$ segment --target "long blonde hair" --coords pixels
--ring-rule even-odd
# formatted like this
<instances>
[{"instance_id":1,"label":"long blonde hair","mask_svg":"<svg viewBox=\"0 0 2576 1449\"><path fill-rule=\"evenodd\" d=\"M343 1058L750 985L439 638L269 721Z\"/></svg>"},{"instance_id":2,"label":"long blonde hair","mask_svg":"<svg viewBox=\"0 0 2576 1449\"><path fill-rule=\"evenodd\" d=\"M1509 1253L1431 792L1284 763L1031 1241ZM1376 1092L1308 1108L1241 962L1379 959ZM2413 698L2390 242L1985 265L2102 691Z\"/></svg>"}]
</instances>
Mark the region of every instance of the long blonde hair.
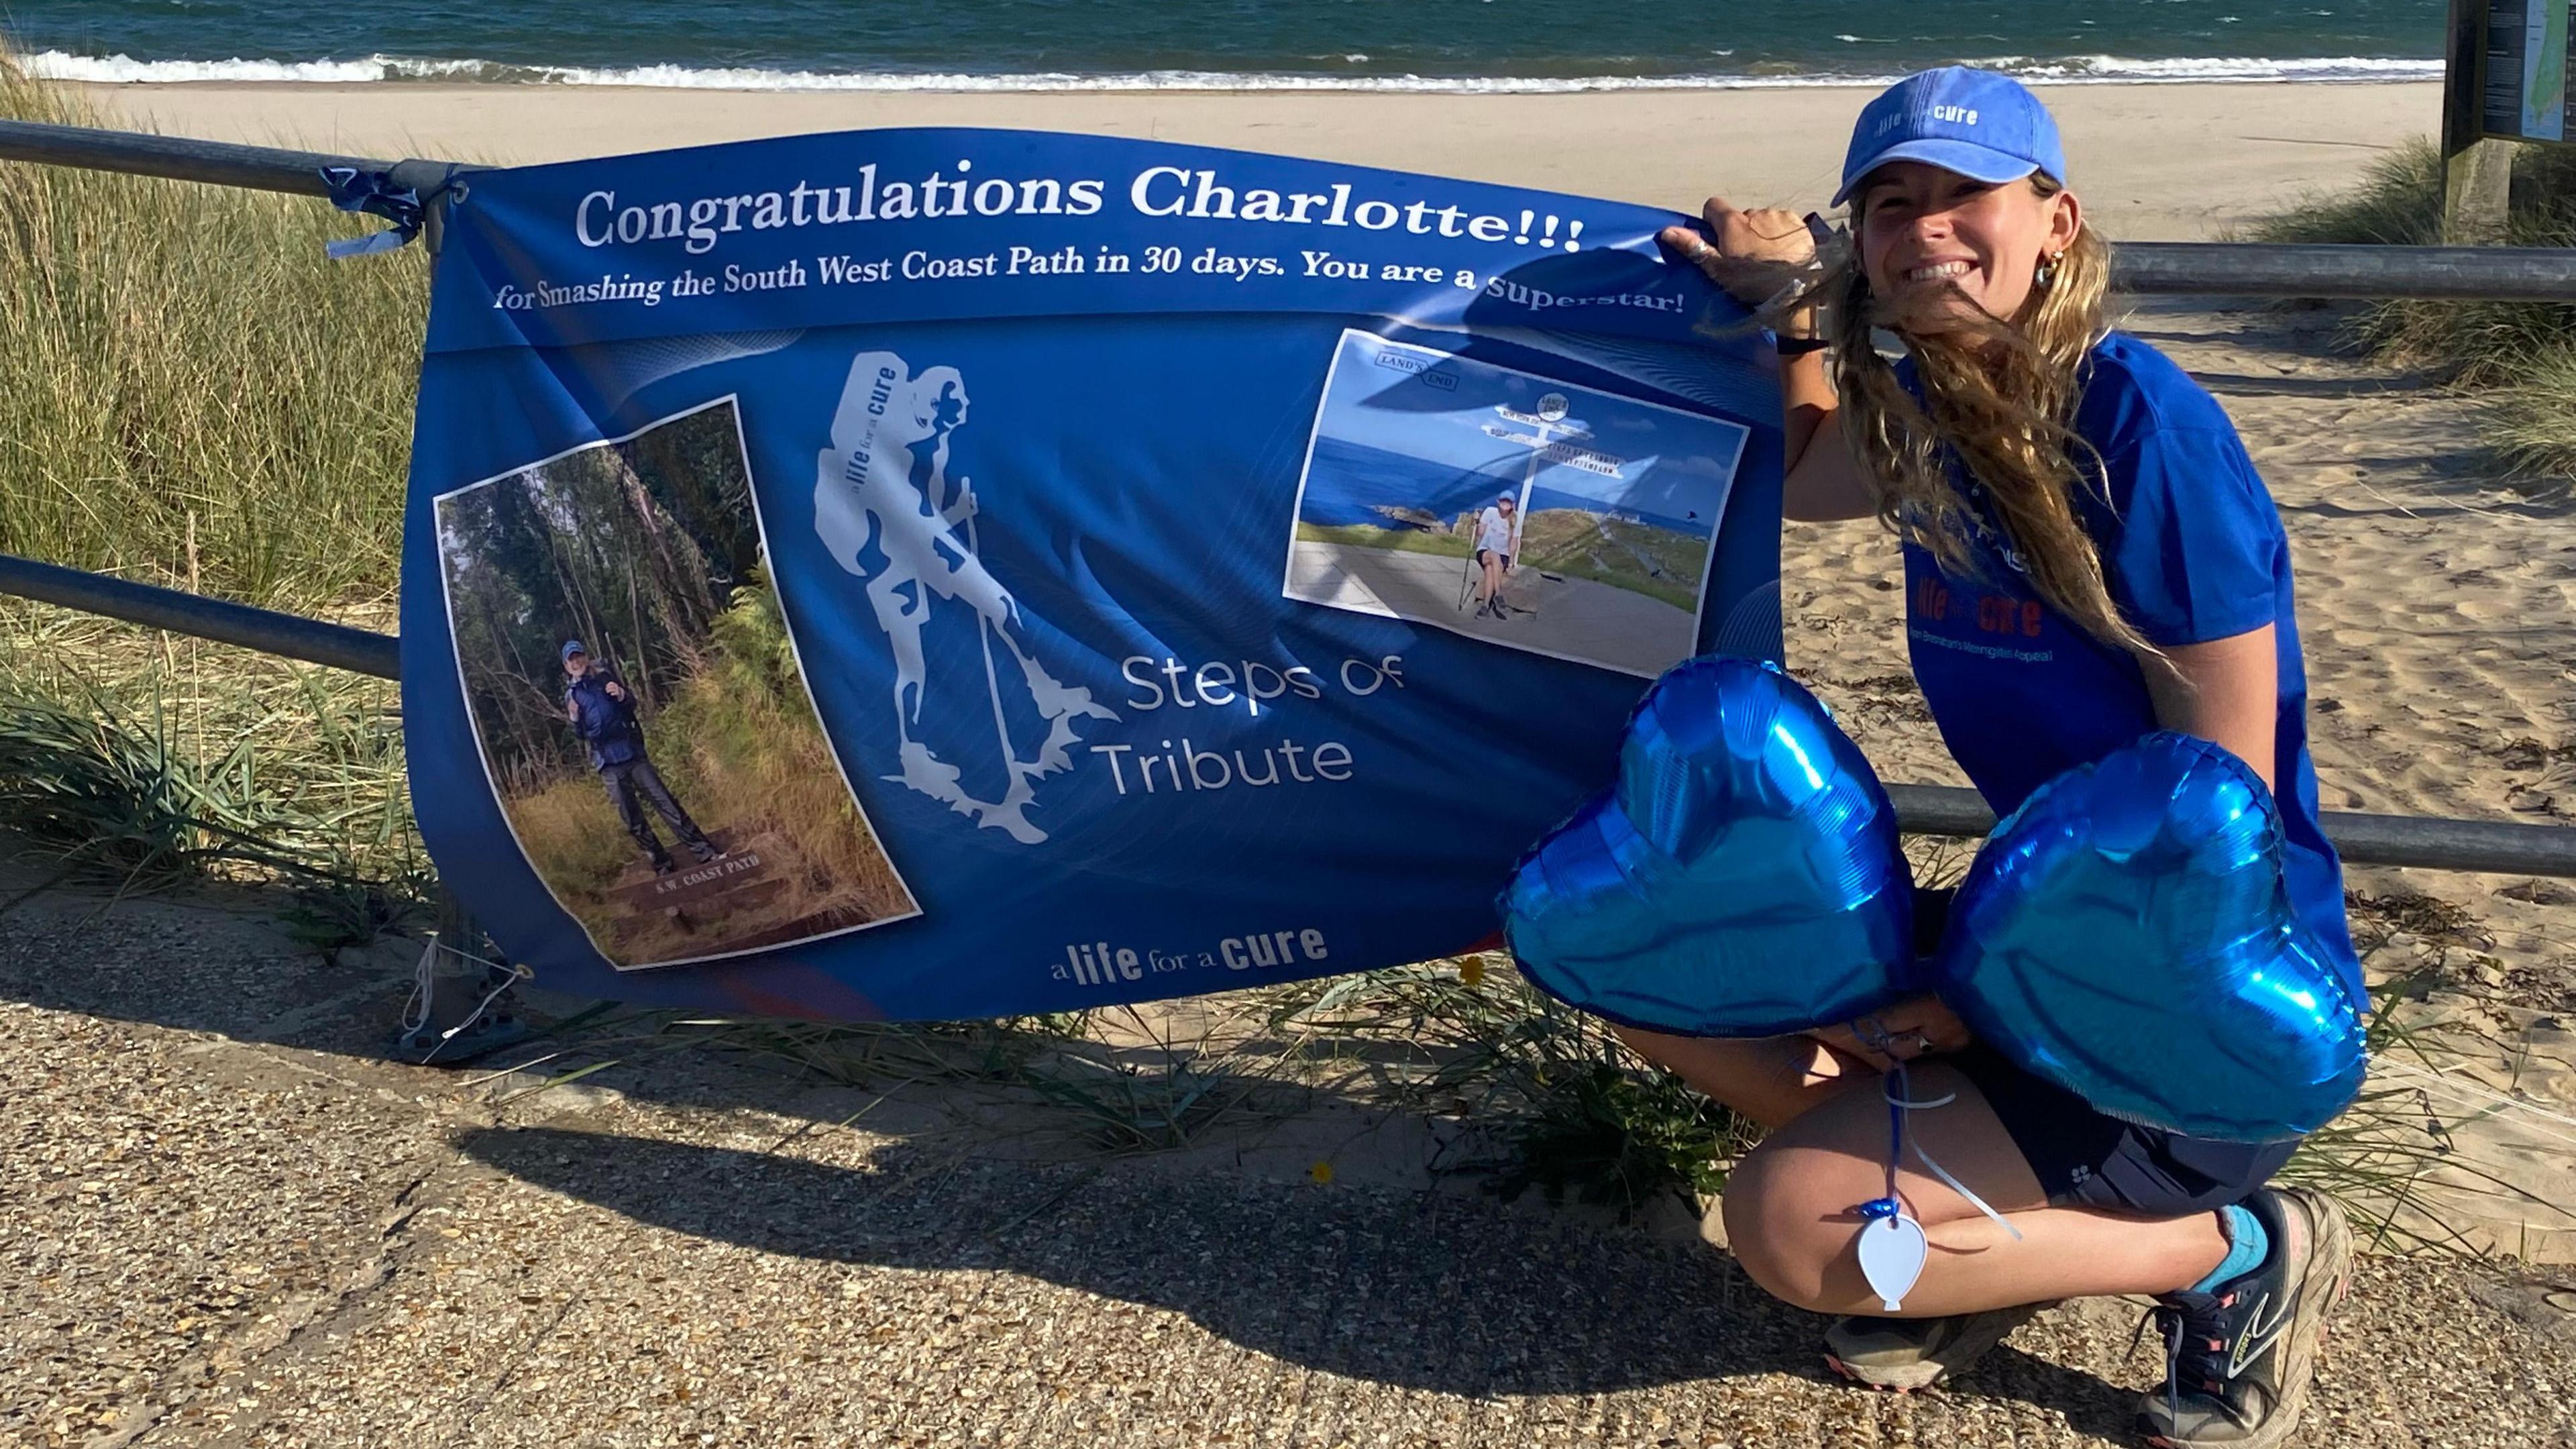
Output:
<instances>
[{"instance_id":1,"label":"long blonde hair","mask_svg":"<svg viewBox=\"0 0 2576 1449\"><path fill-rule=\"evenodd\" d=\"M2100 456L2072 430L2090 350L2103 335L2110 249L2088 226L2048 266L2050 274L2014 319L1995 319L1951 294L1934 301L1953 330L1915 333L1898 307L1873 295L1854 240L1830 249L1822 276L1784 307L1820 304L1829 340L1841 427L1875 489L1878 516L1886 527L1929 551L1947 573L1972 578L1980 572L1975 541L1981 515L1962 488L1951 460L1980 486L2013 557L2042 599L2105 644L2150 656L2157 652L2120 613L2109 593L2098 549L2075 509L2076 489L2103 490ZM1920 399L1902 384L1871 338L1880 327L1900 334L1914 363ZM2036 175L2028 183L2045 199L2063 188Z\"/></svg>"}]
</instances>

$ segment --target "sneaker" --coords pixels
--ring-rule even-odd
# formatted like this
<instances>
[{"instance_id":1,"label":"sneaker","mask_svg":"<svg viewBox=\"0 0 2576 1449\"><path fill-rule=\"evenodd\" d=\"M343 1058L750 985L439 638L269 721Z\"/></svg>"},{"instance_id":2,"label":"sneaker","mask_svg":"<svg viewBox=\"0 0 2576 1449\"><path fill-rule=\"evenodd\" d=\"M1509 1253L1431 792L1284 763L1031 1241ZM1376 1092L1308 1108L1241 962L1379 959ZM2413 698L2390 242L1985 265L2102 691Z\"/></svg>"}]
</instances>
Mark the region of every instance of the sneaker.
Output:
<instances>
[{"instance_id":1,"label":"sneaker","mask_svg":"<svg viewBox=\"0 0 2576 1449\"><path fill-rule=\"evenodd\" d=\"M2049 1304L2042 1303L1961 1315L1906 1319L1854 1315L1836 1319L1826 1331L1826 1364L1843 1377L1869 1386L1903 1392L1929 1387L1963 1371Z\"/></svg>"},{"instance_id":2,"label":"sneaker","mask_svg":"<svg viewBox=\"0 0 2576 1449\"><path fill-rule=\"evenodd\" d=\"M653 859L652 866L654 875L658 877L666 877L676 873L677 864L667 855Z\"/></svg>"},{"instance_id":3,"label":"sneaker","mask_svg":"<svg viewBox=\"0 0 2576 1449\"><path fill-rule=\"evenodd\" d=\"M2289 1440L2308 1396L2316 1352L2324 1336L2327 1315L2348 1287L2353 1246L2346 1221L2334 1202L2307 1188L2264 1189L2243 1204L2263 1221L2272 1246L2265 1264L2210 1291L2163 1294L2148 1317L2167 1343L2167 1382L2141 1400L2137 1424L2150 1443L2168 1449L2226 1446L2230 1449L2268 1449Z\"/></svg>"},{"instance_id":4,"label":"sneaker","mask_svg":"<svg viewBox=\"0 0 2576 1449\"><path fill-rule=\"evenodd\" d=\"M703 864L712 862L720 858L726 853L718 848L710 841L703 838L691 843L690 848L697 862Z\"/></svg>"}]
</instances>

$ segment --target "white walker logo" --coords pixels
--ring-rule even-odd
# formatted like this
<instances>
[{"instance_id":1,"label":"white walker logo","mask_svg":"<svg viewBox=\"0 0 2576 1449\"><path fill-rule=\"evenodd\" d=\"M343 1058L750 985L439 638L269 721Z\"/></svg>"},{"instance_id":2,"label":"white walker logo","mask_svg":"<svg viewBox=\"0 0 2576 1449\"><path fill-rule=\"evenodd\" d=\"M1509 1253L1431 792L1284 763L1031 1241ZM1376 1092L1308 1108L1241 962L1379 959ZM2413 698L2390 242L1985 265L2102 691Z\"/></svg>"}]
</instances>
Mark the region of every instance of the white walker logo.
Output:
<instances>
[{"instance_id":1,"label":"white walker logo","mask_svg":"<svg viewBox=\"0 0 2576 1449\"><path fill-rule=\"evenodd\" d=\"M1048 838L1027 816L1040 780L1069 768L1076 720L1118 718L1082 688L1057 682L1035 657L1013 596L985 569L978 552L975 499L968 477L948 477L950 436L967 421L968 400L961 375L951 366L930 367L914 377L903 357L874 351L855 358L831 430L831 447L819 453L815 527L841 568L866 580L865 595L893 650L892 702L898 726L900 773L885 777L1028 845ZM985 697L929 689L924 637L938 601L961 603L976 616ZM938 739L958 760L980 750L987 719L1000 768L998 796L981 799L966 787L964 770L932 749L924 736ZM1012 715L1027 720L1031 707L1045 734L1025 754ZM1018 671L1017 687L1006 693L993 649L997 638Z\"/></svg>"}]
</instances>

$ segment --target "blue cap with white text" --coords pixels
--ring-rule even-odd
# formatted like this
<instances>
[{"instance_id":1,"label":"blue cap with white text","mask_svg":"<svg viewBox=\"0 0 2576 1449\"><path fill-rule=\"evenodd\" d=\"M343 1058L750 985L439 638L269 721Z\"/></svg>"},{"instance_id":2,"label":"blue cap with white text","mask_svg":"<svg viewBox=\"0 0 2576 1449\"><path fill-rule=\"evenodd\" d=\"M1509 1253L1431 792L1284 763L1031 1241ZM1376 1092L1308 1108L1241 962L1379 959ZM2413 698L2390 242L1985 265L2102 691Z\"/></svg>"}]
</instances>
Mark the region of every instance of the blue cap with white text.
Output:
<instances>
[{"instance_id":1,"label":"blue cap with white text","mask_svg":"<svg viewBox=\"0 0 2576 1449\"><path fill-rule=\"evenodd\" d=\"M1894 161L1917 161L1998 185L2039 173L2062 185L2066 167L2056 122L2038 98L2017 80L1995 72L1952 66L1915 73L1880 94L1864 110L1855 126L1834 205L1841 205L1872 170Z\"/></svg>"}]
</instances>

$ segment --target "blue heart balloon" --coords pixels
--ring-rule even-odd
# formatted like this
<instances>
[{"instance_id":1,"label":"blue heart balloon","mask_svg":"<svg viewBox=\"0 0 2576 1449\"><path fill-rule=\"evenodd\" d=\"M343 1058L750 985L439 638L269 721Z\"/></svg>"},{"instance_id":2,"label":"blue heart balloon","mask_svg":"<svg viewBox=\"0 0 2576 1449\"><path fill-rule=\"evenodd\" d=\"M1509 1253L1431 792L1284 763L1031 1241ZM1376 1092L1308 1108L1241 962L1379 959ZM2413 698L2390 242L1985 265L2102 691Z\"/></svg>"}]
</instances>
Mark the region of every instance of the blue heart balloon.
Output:
<instances>
[{"instance_id":1,"label":"blue heart balloon","mask_svg":"<svg viewBox=\"0 0 2576 1449\"><path fill-rule=\"evenodd\" d=\"M1558 999L1626 1025L1699 1036L1764 1036L1853 1019L1914 988L1911 882L1887 797L1863 756L1814 697L1774 665L1733 658L1701 658L1676 666L1651 689L1631 718L1615 791L1591 802L1522 859L1503 898L1507 938L1528 980Z\"/></svg>"},{"instance_id":2,"label":"blue heart balloon","mask_svg":"<svg viewBox=\"0 0 2576 1449\"><path fill-rule=\"evenodd\" d=\"M2366 1068L2360 1004L2352 999L2330 952L2297 917L2282 877L2278 810L2257 774L2220 746L2179 734L2161 732L2046 783L1991 834L1958 893L1935 963L1936 988L1979 1039L2112 1115L2205 1138L2257 1142L2293 1137L2321 1127L2356 1096Z\"/></svg>"}]
</instances>

